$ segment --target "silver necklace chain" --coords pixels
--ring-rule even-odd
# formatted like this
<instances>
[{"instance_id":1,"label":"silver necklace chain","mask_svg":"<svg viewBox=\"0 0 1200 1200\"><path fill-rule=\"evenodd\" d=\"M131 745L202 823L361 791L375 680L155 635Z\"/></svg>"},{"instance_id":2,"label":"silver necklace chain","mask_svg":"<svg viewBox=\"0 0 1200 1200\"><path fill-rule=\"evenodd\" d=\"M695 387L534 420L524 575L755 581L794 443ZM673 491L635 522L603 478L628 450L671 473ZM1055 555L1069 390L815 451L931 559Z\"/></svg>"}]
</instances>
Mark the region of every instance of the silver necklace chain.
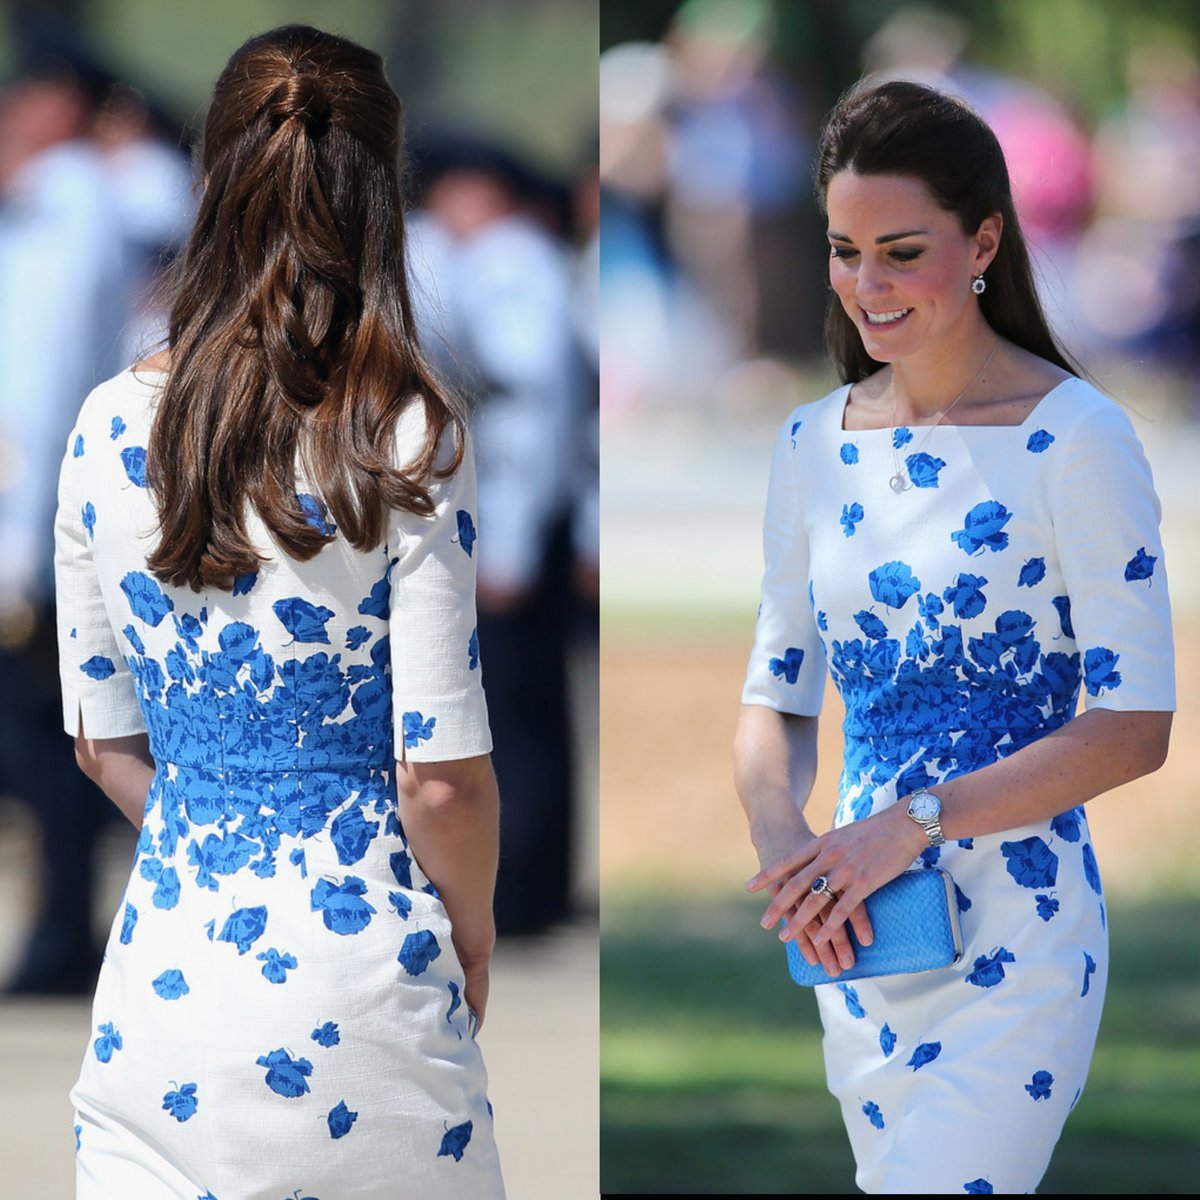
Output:
<instances>
[{"instance_id":1,"label":"silver necklace chain","mask_svg":"<svg viewBox=\"0 0 1200 1200\"><path fill-rule=\"evenodd\" d=\"M922 452L936 429L984 372L994 357L999 344L998 336L989 353L980 367L954 399L944 410L940 411L917 448L907 457L912 457ZM905 465L901 461L896 440L897 427L895 423L896 398L893 394L890 419L892 452L895 471L888 482L896 495L908 490L913 486Z\"/></svg>"}]
</instances>

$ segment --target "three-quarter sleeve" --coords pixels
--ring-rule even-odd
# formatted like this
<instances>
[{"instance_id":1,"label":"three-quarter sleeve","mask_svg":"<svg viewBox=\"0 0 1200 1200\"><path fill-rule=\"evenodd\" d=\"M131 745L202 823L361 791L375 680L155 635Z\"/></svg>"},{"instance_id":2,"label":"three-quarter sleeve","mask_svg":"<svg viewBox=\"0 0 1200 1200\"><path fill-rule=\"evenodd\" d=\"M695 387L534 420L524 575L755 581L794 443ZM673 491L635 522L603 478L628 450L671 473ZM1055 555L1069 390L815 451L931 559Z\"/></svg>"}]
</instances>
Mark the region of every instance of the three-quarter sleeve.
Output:
<instances>
[{"instance_id":1,"label":"three-quarter sleeve","mask_svg":"<svg viewBox=\"0 0 1200 1200\"><path fill-rule=\"evenodd\" d=\"M742 697L743 704L761 705L791 714L813 716L820 712L826 675L824 654L809 595L809 546L798 488L796 457L798 452L792 438L793 422L790 418L783 428L776 445L770 477L763 530L764 572L756 634Z\"/></svg>"},{"instance_id":2,"label":"three-quarter sleeve","mask_svg":"<svg viewBox=\"0 0 1200 1200\"><path fill-rule=\"evenodd\" d=\"M1146 456L1126 414L1114 403L1107 400L1088 411L1066 439L1062 464L1053 477L1050 496L1055 541L1069 602L1064 629L1073 632L1080 657L1086 707L1126 711L1175 709L1174 654L1167 580L1159 531L1160 508Z\"/></svg>"},{"instance_id":3,"label":"three-quarter sleeve","mask_svg":"<svg viewBox=\"0 0 1200 1200\"><path fill-rule=\"evenodd\" d=\"M434 479L429 486L436 508L432 518L396 510L391 517L389 548L398 559L392 568L389 619L396 758L414 761L450 761L488 753L492 746L482 682L482 666L477 634L475 597L477 524L475 467L469 438L459 468L449 479ZM453 457L454 432L448 430L438 457L443 464Z\"/></svg>"},{"instance_id":4,"label":"three-quarter sleeve","mask_svg":"<svg viewBox=\"0 0 1200 1200\"><path fill-rule=\"evenodd\" d=\"M98 521L103 521L104 497L88 494L84 435L77 429L71 433L60 472L55 533L55 573L57 626L64 729L68 734L96 739L122 737L145 732L145 724L137 699L133 677L120 648L104 603L93 553Z\"/></svg>"}]
</instances>

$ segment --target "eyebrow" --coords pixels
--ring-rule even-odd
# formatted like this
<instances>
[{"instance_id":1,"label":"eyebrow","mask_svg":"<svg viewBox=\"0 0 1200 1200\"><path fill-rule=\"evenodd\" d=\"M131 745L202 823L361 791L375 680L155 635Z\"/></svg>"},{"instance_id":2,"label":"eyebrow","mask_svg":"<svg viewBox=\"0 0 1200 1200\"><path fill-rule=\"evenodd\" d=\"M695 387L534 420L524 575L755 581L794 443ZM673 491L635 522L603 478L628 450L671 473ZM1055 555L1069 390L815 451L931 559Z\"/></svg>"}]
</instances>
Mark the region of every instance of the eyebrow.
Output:
<instances>
[{"instance_id":1,"label":"eyebrow","mask_svg":"<svg viewBox=\"0 0 1200 1200\"><path fill-rule=\"evenodd\" d=\"M927 235L929 230L921 229L913 229L888 234L876 238L874 243L878 245L914 236ZM841 242L852 243L852 239L846 235L830 230L827 235L829 239Z\"/></svg>"}]
</instances>

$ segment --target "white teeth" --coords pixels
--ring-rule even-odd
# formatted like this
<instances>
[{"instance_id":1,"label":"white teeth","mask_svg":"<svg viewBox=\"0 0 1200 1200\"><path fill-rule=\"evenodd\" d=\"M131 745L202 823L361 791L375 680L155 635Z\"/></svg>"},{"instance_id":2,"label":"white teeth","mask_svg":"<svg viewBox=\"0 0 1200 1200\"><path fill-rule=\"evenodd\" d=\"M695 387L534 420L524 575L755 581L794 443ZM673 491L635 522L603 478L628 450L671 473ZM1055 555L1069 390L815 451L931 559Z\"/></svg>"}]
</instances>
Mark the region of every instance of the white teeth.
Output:
<instances>
[{"instance_id":1,"label":"white teeth","mask_svg":"<svg viewBox=\"0 0 1200 1200\"><path fill-rule=\"evenodd\" d=\"M874 325L879 325L894 322L905 316L912 309L906 308L905 309L884 313L877 314L864 311L868 323Z\"/></svg>"}]
</instances>

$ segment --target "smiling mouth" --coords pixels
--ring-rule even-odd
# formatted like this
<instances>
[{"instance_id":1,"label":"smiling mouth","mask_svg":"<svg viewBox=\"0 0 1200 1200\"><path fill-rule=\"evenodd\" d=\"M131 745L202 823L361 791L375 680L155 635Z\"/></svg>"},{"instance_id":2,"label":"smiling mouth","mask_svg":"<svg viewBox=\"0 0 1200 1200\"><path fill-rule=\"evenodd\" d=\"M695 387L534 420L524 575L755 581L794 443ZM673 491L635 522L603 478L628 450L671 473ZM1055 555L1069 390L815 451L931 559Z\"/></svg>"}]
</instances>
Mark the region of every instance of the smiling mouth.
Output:
<instances>
[{"instance_id":1,"label":"smiling mouth","mask_svg":"<svg viewBox=\"0 0 1200 1200\"><path fill-rule=\"evenodd\" d=\"M871 313L864 309L861 310L868 324L875 327L893 324L908 315L912 311L911 307L888 312L878 313Z\"/></svg>"}]
</instances>

